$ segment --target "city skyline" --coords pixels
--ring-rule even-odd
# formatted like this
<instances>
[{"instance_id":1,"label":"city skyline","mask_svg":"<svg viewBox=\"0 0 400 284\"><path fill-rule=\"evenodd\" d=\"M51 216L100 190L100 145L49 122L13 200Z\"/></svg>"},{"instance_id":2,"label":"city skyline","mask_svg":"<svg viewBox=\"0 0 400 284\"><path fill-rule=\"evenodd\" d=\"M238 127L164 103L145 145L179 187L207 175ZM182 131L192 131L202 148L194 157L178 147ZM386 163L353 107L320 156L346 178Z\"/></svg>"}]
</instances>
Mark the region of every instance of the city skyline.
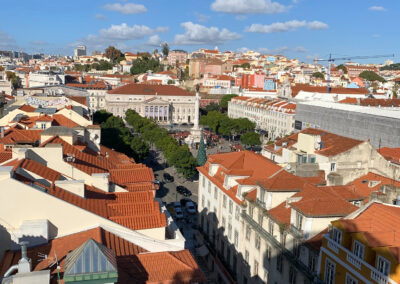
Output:
<instances>
[{"instance_id":1,"label":"city skyline","mask_svg":"<svg viewBox=\"0 0 400 284\"><path fill-rule=\"evenodd\" d=\"M96 50L103 50L109 45L114 45L124 51L151 51L159 46L161 42L167 42L172 49L184 49L190 51L200 48L205 48L236 51L254 50L261 53L282 54L305 61L309 61L316 57L326 57L331 53L335 56L346 56L388 54L396 53L394 36L394 14L400 4L392 1L381 1L375 0L343 2L345 1L323 2L300 0L287 0L283 1L257 0L246 1L242 0L179 1L169 2L163 0L151 1L102 1L74 1L65 2L41 1L39 5L27 0L3 5L4 14L0 28L0 50L20 50L32 53L72 55L75 47L80 44L86 45L89 52ZM377 59L375 62L382 62L386 59ZM6 21L13 25L5 25Z\"/></svg>"}]
</instances>

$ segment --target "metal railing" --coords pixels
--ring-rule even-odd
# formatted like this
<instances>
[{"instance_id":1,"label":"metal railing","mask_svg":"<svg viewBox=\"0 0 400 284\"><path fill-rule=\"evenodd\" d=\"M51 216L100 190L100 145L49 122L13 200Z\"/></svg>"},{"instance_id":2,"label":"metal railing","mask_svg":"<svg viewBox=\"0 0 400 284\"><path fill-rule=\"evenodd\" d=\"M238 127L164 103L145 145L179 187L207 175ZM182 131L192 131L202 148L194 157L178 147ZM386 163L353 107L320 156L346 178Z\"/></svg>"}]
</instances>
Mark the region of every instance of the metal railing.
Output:
<instances>
[{"instance_id":1,"label":"metal railing","mask_svg":"<svg viewBox=\"0 0 400 284\"><path fill-rule=\"evenodd\" d=\"M290 230L295 236L295 237L303 239L304 238L304 234L303 230L302 230L298 228L292 224L290 226Z\"/></svg>"}]
</instances>

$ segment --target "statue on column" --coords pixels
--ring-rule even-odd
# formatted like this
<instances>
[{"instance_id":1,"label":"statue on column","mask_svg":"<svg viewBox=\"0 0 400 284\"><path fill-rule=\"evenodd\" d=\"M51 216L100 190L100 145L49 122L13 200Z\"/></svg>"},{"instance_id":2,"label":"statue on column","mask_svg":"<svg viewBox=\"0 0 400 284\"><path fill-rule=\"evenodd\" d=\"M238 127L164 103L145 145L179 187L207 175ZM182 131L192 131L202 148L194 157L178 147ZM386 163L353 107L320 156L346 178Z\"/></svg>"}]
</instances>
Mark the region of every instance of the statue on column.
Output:
<instances>
[{"instance_id":1,"label":"statue on column","mask_svg":"<svg viewBox=\"0 0 400 284\"><path fill-rule=\"evenodd\" d=\"M199 92L200 86L198 83L195 88L196 90L195 106L194 119L194 126L190 129L190 134L185 140L186 143L193 146L199 143L202 137L201 132L202 134L202 130L199 126L199 115L200 99Z\"/></svg>"}]
</instances>

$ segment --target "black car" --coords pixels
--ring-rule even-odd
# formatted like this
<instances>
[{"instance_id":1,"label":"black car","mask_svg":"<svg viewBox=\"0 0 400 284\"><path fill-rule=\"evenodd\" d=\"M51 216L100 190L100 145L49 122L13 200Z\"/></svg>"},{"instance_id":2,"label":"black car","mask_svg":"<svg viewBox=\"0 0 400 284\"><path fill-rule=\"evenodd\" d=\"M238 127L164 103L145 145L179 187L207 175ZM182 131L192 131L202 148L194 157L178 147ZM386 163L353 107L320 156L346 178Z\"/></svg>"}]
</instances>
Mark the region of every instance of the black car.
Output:
<instances>
[{"instance_id":1,"label":"black car","mask_svg":"<svg viewBox=\"0 0 400 284\"><path fill-rule=\"evenodd\" d=\"M167 173L164 173L163 176L164 180L165 180L169 182L174 182L174 177Z\"/></svg>"},{"instance_id":2,"label":"black car","mask_svg":"<svg viewBox=\"0 0 400 284\"><path fill-rule=\"evenodd\" d=\"M192 194L190 190L183 186L177 186L176 191L177 189L177 192L185 196L186 197L190 197Z\"/></svg>"}]
</instances>

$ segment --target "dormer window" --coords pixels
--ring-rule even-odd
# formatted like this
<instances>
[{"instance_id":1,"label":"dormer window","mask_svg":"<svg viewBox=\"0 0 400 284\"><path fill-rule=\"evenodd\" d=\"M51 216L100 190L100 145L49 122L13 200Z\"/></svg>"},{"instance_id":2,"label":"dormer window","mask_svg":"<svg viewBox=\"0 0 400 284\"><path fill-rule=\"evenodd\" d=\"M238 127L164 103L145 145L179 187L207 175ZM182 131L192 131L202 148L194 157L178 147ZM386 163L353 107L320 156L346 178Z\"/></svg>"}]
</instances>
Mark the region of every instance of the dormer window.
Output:
<instances>
[{"instance_id":1,"label":"dormer window","mask_svg":"<svg viewBox=\"0 0 400 284\"><path fill-rule=\"evenodd\" d=\"M336 228L337 227L333 228L332 238L336 243L341 244L342 238L342 231L338 229Z\"/></svg>"},{"instance_id":2,"label":"dormer window","mask_svg":"<svg viewBox=\"0 0 400 284\"><path fill-rule=\"evenodd\" d=\"M389 276L390 272L390 262L386 259L383 257L379 255L378 257L377 266L378 271L385 275L385 276Z\"/></svg>"},{"instance_id":3,"label":"dormer window","mask_svg":"<svg viewBox=\"0 0 400 284\"><path fill-rule=\"evenodd\" d=\"M353 254L362 259L363 259L364 255L364 250L365 246L363 244L356 240L354 240L353 249Z\"/></svg>"}]
</instances>

